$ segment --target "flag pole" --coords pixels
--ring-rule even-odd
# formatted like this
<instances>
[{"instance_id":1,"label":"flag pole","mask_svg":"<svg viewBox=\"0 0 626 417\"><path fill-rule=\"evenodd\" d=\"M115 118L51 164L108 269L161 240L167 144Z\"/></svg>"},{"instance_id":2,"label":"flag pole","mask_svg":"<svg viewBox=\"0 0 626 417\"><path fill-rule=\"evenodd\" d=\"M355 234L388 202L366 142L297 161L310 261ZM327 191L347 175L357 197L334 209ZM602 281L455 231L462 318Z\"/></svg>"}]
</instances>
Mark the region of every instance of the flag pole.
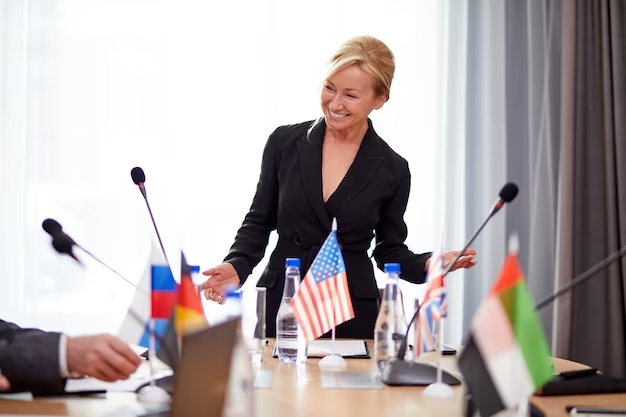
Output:
<instances>
[{"instance_id":1,"label":"flag pole","mask_svg":"<svg viewBox=\"0 0 626 417\"><path fill-rule=\"evenodd\" d=\"M437 308L436 319L433 325L435 326L434 339L436 353L437 367L437 373L436 382L428 385L424 391L425 396L441 398L449 398L454 396L454 392L450 386L442 381L442 342L443 316L441 303L443 302L445 296L444 294L440 294L439 306ZM440 244L438 257L441 257L441 261L437 257L438 267L443 270L443 241L444 233L442 228L441 235ZM425 311L424 314L430 314ZM445 276L445 271L442 275Z\"/></svg>"},{"instance_id":2,"label":"flag pole","mask_svg":"<svg viewBox=\"0 0 626 417\"><path fill-rule=\"evenodd\" d=\"M437 358L437 383L440 384L442 383L442 367L441 369L442 353L441 335L442 331L442 320L441 318L436 322L437 328L436 338Z\"/></svg>"},{"instance_id":3,"label":"flag pole","mask_svg":"<svg viewBox=\"0 0 626 417\"><path fill-rule=\"evenodd\" d=\"M442 318L440 317L435 323L436 328L435 337L435 346L437 358L437 378L435 383L428 385L424 391L425 396L441 398L449 398L453 396L454 392L450 386L442 381L442 369L441 365L442 359L442 345L441 341L442 325Z\"/></svg>"},{"instance_id":4,"label":"flag pole","mask_svg":"<svg viewBox=\"0 0 626 417\"><path fill-rule=\"evenodd\" d=\"M336 319L336 305L337 297L336 299L337 289L336 281L335 284L333 291L333 323L331 335L332 339L331 344L331 355L335 355L335 333L337 320Z\"/></svg>"},{"instance_id":5,"label":"flag pole","mask_svg":"<svg viewBox=\"0 0 626 417\"><path fill-rule=\"evenodd\" d=\"M148 403L169 403L171 400L169 393L161 387L157 386L155 380L154 363L157 359L156 355L155 340L155 333L154 318L150 317L148 321L149 333L149 340L148 357L150 376L150 384L141 388L137 393L137 397L138 401Z\"/></svg>"},{"instance_id":6,"label":"flag pole","mask_svg":"<svg viewBox=\"0 0 626 417\"><path fill-rule=\"evenodd\" d=\"M154 387L156 385L154 371L154 364L156 357L156 352L154 332L155 332L154 319L151 317L149 320L149 342L148 357L150 376L150 385Z\"/></svg>"},{"instance_id":7,"label":"flag pole","mask_svg":"<svg viewBox=\"0 0 626 417\"><path fill-rule=\"evenodd\" d=\"M331 333L331 355L327 356L320 360L319 365L320 367L324 367L341 368L347 367L347 362L342 356L335 353L335 342L336 314L337 293L338 291L337 282L335 279L335 285L333 286L332 297L333 297L332 304L333 302L332 309L333 312L332 317L333 323ZM337 223L336 218L333 218L332 227L331 233L337 233Z\"/></svg>"}]
</instances>

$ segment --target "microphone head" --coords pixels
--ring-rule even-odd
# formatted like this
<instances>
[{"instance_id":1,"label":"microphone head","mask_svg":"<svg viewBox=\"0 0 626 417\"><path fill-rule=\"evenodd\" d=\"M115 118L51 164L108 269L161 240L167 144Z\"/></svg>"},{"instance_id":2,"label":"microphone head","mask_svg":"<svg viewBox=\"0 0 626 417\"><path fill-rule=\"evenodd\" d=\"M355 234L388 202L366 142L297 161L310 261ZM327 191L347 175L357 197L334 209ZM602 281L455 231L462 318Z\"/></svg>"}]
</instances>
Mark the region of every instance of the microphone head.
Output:
<instances>
[{"instance_id":1,"label":"microphone head","mask_svg":"<svg viewBox=\"0 0 626 417\"><path fill-rule=\"evenodd\" d=\"M56 220L49 218L45 220L44 220L42 224L42 228L51 236L54 237L62 233L62 227Z\"/></svg>"},{"instance_id":2,"label":"microphone head","mask_svg":"<svg viewBox=\"0 0 626 417\"><path fill-rule=\"evenodd\" d=\"M517 195L519 190L517 185L515 183L509 182L503 186L499 194L500 199L505 203L508 203L515 199Z\"/></svg>"},{"instance_id":3,"label":"microphone head","mask_svg":"<svg viewBox=\"0 0 626 417\"><path fill-rule=\"evenodd\" d=\"M54 237L52 241L52 245L55 250L61 254L65 254L72 255L72 245L73 243L70 238L63 234Z\"/></svg>"},{"instance_id":4,"label":"microphone head","mask_svg":"<svg viewBox=\"0 0 626 417\"><path fill-rule=\"evenodd\" d=\"M131 170L131 175L133 182L137 185L139 185L145 182L145 174L142 168L138 167L136 167Z\"/></svg>"}]
</instances>

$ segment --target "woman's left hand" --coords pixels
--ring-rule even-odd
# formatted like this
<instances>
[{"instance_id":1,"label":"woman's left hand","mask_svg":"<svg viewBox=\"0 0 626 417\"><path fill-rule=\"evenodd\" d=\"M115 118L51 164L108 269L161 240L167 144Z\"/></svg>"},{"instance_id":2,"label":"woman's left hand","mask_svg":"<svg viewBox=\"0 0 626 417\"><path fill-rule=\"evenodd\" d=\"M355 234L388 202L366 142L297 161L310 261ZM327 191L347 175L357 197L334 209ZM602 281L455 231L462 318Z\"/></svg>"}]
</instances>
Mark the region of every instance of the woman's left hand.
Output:
<instances>
[{"instance_id":1,"label":"woman's left hand","mask_svg":"<svg viewBox=\"0 0 626 417\"><path fill-rule=\"evenodd\" d=\"M462 268L469 269L476 265L476 261L474 258L477 253L474 249L469 248L464 251L462 255L458 260L452 267L449 272L451 272ZM459 251L451 251L444 254L444 270L448 267L451 262L459 255Z\"/></svg>"},{"instance_id":2,"label":"woman's left hand","mask_svg":"<svg viewBox=\"0 0 626 417\"><path fill-rule=\"evenodd\" d=\"M476 262L474 258L477 253L475 249L468 248L458 260L452 267L449 272L451 272L461 268L469 269L476 265ZM443 259L444 266L443 267L444 271L448 267L451 262L456 258L460 251L451 251L444 254ZM428 272L430 264L431 258L426 261L424 269Z\"/></svg>"}]
</instances>

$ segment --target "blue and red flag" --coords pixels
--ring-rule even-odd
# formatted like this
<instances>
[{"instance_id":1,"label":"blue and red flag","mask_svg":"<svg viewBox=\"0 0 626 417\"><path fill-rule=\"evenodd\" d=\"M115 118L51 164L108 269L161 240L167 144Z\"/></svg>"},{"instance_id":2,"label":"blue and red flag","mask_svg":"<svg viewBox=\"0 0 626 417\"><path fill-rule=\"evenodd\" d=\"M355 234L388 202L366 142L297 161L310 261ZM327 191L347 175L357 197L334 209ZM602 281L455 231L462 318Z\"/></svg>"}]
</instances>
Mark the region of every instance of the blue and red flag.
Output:
<instances>
[{"instance_id":1,"label":"blue and red flag","mask_svg":"<svg viewBox=\"0 0 626 417\"><path fill-rule=\"evenodd\" d=\"M151 308L150 317L154 322L155 334L160 337L164 336L170 319L179 298L179 286L173 276L169 266L165 265L152 265L151 270ZM149 333L147 327L142 336L139 344L144 347L149 347ZM188 266L191 273L198 273L200 268L198 266ZM155 344L157 351L160 343L156 339ZM187 287L187 280L185 280L185 287ZM189 274L189 281L191 279Z\"/></svg>"},{"instance_id":2,"label":"blue and red flag","mask_svg":"<svg viewBox=\"0 0 626 417\"><path fill-rule=\"evenodd\" d=\"M446 289L444 283L444 266L443 251L441 247L440 250L432 256L429 265L427 284L427 289L421 306L417 326L416 337L417 355L435 350L434 334L436 322L447 316L447 302Z\"/></svg>"}]
</instances>

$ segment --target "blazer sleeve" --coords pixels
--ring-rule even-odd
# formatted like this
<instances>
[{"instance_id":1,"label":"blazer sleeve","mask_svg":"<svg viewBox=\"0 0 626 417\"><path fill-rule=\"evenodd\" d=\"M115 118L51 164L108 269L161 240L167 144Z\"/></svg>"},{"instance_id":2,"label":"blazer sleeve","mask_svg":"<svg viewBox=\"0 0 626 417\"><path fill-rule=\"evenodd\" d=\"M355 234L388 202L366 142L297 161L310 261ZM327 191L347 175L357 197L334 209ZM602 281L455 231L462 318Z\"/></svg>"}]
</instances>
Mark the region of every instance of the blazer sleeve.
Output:
<instances>
[{"instance_id":1,"label":"blazer sleeve","mask_svg":"<svg viewBox=\"0 0 626 417\"><path fill-rule=\"evenodd\" d=\"M255 266L263 259L268 242L270 233L277 228L278 194L278 168L279 158L277 144L279 139L278 128L269 137L264 149L261 166L261 171L255 195L250 209L237 233L234 243L224 261L232 264L237 272L242 286Z\"/></svg>"},{"instance_id":2,"label":"blazer sleeve","mask_svg":"<svg viewBox=\"0 0 626 417\"><path fill-rule=\"evenodd\" d=\"M64 392L65 386L65 380L61 376L59 360L59 353L60 333L46 332L35 329L23 329L16 325L0 320L0 369L11 385L11 392L31 392L35 394L60 394Z\"/></svg>"},{"instance_id":3,"label":"blazer sleeve","mask_svg":"<svg viewBox=\"0 0 626 417\"><path fill-rule=\"evenodd\" d=\"M401 278L409 282L419 284L424 283L426 278L425 265L427 259L431 257L432 253L416 254L409 250L405 244L408 233L407 227L403 218L407 207L410 189L410 172L407 165L405 171L400 180L399 185L392 198L383 203L379 222L375 229L376 239L376 246L373 255L380 270L384 270L384 263L399 263L401 267Z\"/></svg>"}]
</instances>

